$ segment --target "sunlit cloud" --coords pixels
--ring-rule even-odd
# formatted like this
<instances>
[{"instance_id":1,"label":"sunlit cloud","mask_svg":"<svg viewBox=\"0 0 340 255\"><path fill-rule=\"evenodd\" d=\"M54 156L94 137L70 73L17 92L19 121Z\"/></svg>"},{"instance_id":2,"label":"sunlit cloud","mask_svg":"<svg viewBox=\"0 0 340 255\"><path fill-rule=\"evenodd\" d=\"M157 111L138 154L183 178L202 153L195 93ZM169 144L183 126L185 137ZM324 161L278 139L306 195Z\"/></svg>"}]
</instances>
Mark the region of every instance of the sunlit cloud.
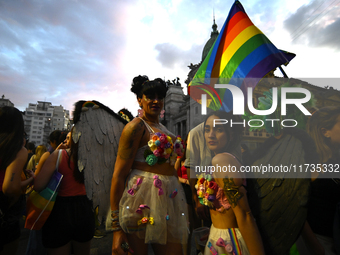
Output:
<instances>
[{"instance_id":1,"label":"sunlit cloud","mask_svg":"<svg viewBox=\"0 0 340 255\"><path fill-rule=\"evenodd\" d=\"M220 31L234 1L204 0L191 1L187 0L162 0L94 1L90 0L78 1L17 1L0 0L0 93L11 100L20 110L25 110L29 103L46 100L54 105L62 105L71 112L76 101L81 100L98 100L115 111L125 107L136 115L138 106L135 96L130 92L131 80L138 75L148 75L151 80L159 77L167 80L174 80L178 76L183 87L189 71L188 65L200 63L204 45L210 37L214 17ZM339 34L340 22L339 4L332 4L332 0L324 1L322 7L320 1L301 0L273 1L259 0L255 1L245 0L241 2L252 20L269 38L278 48L293 52L298 55L285 69L288 75L294 77L334 77L338 74L336 61L339 57ZM300 31L301 35L293 40L298 28L307 25L308 29Z\"/></svg>"}]
</instances>

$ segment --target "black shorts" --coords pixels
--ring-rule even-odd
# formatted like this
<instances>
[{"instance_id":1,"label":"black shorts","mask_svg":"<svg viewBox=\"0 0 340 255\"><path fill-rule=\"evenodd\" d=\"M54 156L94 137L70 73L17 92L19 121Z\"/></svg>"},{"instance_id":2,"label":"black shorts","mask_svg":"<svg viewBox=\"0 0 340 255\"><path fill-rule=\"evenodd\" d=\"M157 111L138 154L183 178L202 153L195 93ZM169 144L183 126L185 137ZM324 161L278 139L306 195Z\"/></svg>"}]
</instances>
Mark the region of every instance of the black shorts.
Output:
<instances>
[{"instance_id":1,"label":"black shorts","mask_svg":"<svg viewBox=\"0 0 340 255\"><path fill-rule=\"evenodd\" d=\"M22 194L13 206L9 207L9 201L8 197L4 195L2 191L0 191L0 211L1 209L0 216L0 252L3 248L3 245L7 244L14 241L20 237L21 230L20 223L20 219L22 216L22 212L24 207L24 203L26 199Z\"/></svg>"},{"instance_id":2,"label":"black shorts","mask_svg":"<svg viewBox=\"0 0 340 255\"><path fill-rule=\"evenodd\" d=\"M61 197L58 196L52 211L49 217L42 228L42 239L43 245L47 248L58 248L65 245L71 241L84 242L90 241L93 237L95 228L94 213L92 207L92 203L88 200L87 196Z\"/></svg>"}]
</instances>

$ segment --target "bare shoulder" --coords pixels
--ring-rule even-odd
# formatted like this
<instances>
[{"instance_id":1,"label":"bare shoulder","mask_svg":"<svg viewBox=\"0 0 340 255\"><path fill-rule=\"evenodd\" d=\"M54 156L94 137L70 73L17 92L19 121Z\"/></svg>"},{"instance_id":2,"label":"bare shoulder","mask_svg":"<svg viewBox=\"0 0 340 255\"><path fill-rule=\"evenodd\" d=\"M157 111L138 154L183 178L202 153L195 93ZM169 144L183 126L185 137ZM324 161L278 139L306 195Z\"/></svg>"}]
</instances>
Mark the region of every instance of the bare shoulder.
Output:
<instances>
[{"instance_id":1,"label":"bare shoulder","mask_svg":"<svg viewBox=\"0 0 340 255\"><path fill-rule=\"evenodd\" d=\"M39 163L41 161L42 162L46 161L46 160L50 155L50 151L49 153L48 151L44 153L41 157Z\"/></svg>"},{"instance_id":2,"label":"bare shoulder","mask_svg":"<svg viewBox=\"0 0 340 255\"><path fill-rule=\"evenodd\" d=\"M230 180L233 182L230 184L237 186L242 186L244 177L242 173L238 171L240 166L241 166L238 160L232 155L228 153L220 153L215 156L212 160L212 165L216 166L217 165L221 167L226 166L229 171L226 172L224 177L222 178L226 180Z\"/></svg>"},{"instance_id":3,"label":"bare shoulder","mask_svg":"<svg viewBox=\"0 0 340 255\"><path fill-rule=\"evenodd\" d=\"M51 154L49 153L45 155L45 154L42 156L46 155L45 156L44 160L43 158L44 162L48 162L46 161L51 162L53 159L55 162L58 156L58 154L60 150L59 149L55 149L57 150L54 150Z\"/></svg>"},{"instance_id":4,"label":"bare shoulder","mask_svg":"<svg viewBox=\"0 0 340 255\"><path fill-rule=\"evenodd\" d=\"M122 136L123 135L129 135L127 136L134 135L138 135L143 133L145 126L143 122L140 118L135 118L127 124L126 125L123 130Z\"/></svg>"},{"instance_id":5,"label":"bare shoulder","mask_svg":"<svg viewBox=\"0 0 340 255\"><path fill-rule=\"evenodd\" d=\"M240 164L236 158L232 155L228 153L221 153L216 155L215 155L212 160L212 164L215 165L217 164L222 165L228 165L228 164L232 165L239 166Z\"/></svg>"},{"instance_id":6,"label":"bare shoulder","mask_svg":"<svg viewBox=\"0 0 340 255\"><path fill-rule=\"evenodd\" d=\"M118 149L118 154L120 159L129 160L133 159L138 148L142 138L145 131L145 126L142 120L138 118L135 118L135 119L128 123L124 128L120 138Z\"/></svg>"},{"instance_id":7,"label":"bare shoulder","mask_svg":"<svg viewBox=\"0 0 340 255\"><path fill-rule=\"evenodd\" d=\"M59 151L63 151L61 150L63 149L59 149L54 151L52 152L54 153L50 154L50 158L54 158L58 157L59 152L62 154L63 153Z\"/></svg>"},{"instance_id":8,"label":"bare shoulder","mask_svg":"<svg viewBox=\"0 0 340 255\"><path fill-rule=\"evenodd\" d=\"M17 154L16 158L18 159L22 159L26 161L28 156L28 153L26 148L24 147L22 147Z\"/></svg>"}]
</instances>

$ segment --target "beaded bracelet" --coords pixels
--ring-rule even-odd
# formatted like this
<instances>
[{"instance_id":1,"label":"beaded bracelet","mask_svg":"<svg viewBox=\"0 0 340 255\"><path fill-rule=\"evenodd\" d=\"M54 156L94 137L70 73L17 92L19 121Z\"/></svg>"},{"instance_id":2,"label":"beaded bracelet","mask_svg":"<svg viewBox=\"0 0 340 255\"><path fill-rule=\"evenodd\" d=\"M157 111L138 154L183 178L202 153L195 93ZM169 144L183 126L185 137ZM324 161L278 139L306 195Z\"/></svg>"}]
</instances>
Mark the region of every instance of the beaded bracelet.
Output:
<instances>
[{"instance_id":1,"label":"beaded bracelet","mask_svg":"<svg viewBox=\"0 0 340 255\"><path fill-rule=\"evenodd\" d=\"M111 211L111 218L114 218L119 215L119 210L115 210Z\"/></svg>"},{"instance_id":2,"label":"beaded bracelet","mask_svg":"<svg viewBox=\"0 0 340 255\"><path fill-rule=\"evenodd\" d=\"M112 222L111 225L112 228L116 227L120 227L120 226L119 222Z\"/></svg>"},{"instance_id":3,"label":"beaded bracelet","mask_svg":"<svg viewBox=\"0 0 340 255\"><path fill-rule=\"evenodd\" d=\"M119 218L117 217L118 218L111 219L111 222L119 222Z\"/></svg>"},{"instance_id":4,"label":"beaded bracelet","mask_svg":"<svg viewBox=\"0 0 340 255\"><path fill-rule=\"evenodd\" d=\"M112 222L111 225L113 231L117 231L122 229L119 223L120 222Z\"/></svg>"}]
</instances>

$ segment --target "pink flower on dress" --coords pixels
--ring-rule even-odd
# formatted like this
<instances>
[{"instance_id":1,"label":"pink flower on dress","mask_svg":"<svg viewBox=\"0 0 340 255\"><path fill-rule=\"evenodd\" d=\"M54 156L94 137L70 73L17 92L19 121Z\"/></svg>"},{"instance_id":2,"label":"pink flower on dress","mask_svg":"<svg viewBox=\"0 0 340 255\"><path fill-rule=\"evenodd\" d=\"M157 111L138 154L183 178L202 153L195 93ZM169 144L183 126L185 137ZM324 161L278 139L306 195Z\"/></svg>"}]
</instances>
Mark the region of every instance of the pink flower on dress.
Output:
<instances>
[{"instance_id":1,"label":"pink flower on dress","mask_svg":"<svg viewBox=\"0 0 340 255\"><path fill-rule=\"evenodd\" d=\"M154 182L154 186L157 188L161 188L162 184L162 181L159 179L155 179Z\"/></svg>"}]
</instances>

